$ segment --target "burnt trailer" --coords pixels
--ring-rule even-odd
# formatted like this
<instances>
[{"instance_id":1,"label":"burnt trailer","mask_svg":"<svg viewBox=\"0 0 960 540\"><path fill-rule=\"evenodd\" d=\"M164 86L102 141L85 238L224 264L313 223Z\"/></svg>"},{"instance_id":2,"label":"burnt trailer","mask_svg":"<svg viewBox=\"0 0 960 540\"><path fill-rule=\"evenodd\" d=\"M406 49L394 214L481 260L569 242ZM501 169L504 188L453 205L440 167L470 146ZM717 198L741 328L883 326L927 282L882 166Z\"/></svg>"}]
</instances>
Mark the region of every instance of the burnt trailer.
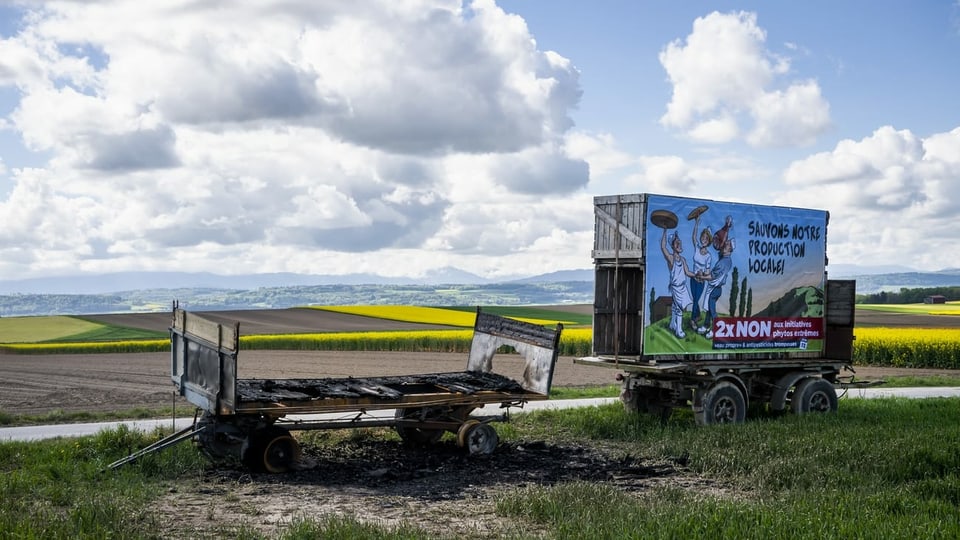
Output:
<instances>
[{"instance_id":1,"label":"burnt trailer","mask_svg":"<svg viewBox=\"0 0 960 540\"><path fill-rule=\"evenodd\" d=\"M854 322L855 281L828 279L826 248L828 211L748 204L650 194L629 194L595 197L595 237L592 255L595 265L595 287L592 356L573 360L577 363L619 370L616 378L622 382L621 399L627 410L656 414L665 419L675 408L691 406L698 424L708 424L743 421L751 404L796 413L836 411L838 387L858 384L853 381L852 354Z\"/></svg>"},{"instance_id":2,"label":"burnt trailer","mask_svg":"<svg viewBox=\"0 0 960 540\"><path fill-rule=\"evenodd\" d=\"M446 431L455 434L458 444L472 454L486 454L494 452L500 439L490 422L509 420L507 413L482 415L473 413L493 403L505 411L531 401L548 399L563 325L558 324L554 329L478 311L465 371L391 376L299 379L238 379L239 323L225 326L174 306L171 333L171 379L180 395L198 408L193 424L155 444L110 465L113 469L146 454L191 438L211 460L235 459L254 471L278 473L296 467L301 451L292 431L386 426L393 427L405 442L419 445L437 443ZM515 380L493 371L493 359L498 351L515 351L525 364L521 380Z\"/></svg>"}]
</instances>

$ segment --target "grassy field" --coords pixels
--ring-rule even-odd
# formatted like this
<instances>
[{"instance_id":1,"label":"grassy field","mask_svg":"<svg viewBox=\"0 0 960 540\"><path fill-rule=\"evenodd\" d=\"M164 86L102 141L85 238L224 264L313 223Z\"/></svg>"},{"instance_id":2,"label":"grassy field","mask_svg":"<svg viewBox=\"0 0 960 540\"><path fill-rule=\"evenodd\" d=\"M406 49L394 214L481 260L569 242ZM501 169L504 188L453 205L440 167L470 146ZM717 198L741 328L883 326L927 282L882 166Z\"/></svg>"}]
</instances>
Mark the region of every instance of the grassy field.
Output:
<instances>
[{"instance_id":1,"label":"grassy field","mask_svg":"<svg viewBox=\"0 0 960 540\"><path fill-rule=\"evenodd\" d=\"M911 314L940 315L960 315L960 302L949 302L942 304L857 304L857 309L894 313Z\"/></svg>"},{"instance_id":2,"label":"grassy field","mask_svg":"<svg viewBox=\"0 0 960 540\"><path fill-rule=\"evenodd\" d=\"M521 487L502 486L492 497L493 510L504 522L516 524L516 530L536 530L551 538L957 538L960 534L960 399L884 399L847 401L837 414L768 418L740 424L696 427L688 412L678 412L665 426L646 416L625 414L619 405L582 409L538 412L516 416L513 423L496 426L503 441L536 441L601 448L612 456L641 456L646 461L676 463L684 478L639 491L623 491L613 482L526 483ZM119 429L91 437L28 443L0 443L0 534L10 538L155 537L177 525L157 522L150 501L193 483L205 483L200 473L206 465L196 450L186 443L153 455L115 472L102 472L103 466L154 440L156 436ZM270 536L282 538L443 538L407 523L392 528L357 521L352 515L296 520ZM209 523L209 536L242 538L263 537L245 523ZM232 496L228 483L206 490L211 504ZM259 520L257 509L250 508L250 521ZM393 433L382 429L377 436L394 437Z\"/></svg>"},{"instance_id":3,"label":"grassy field","mask_svg":"<svg viewBox=\"0 0 960 540\"><path fill-rule=\"evenodd\" d=\"M73 343L106 342L158 339L168 339L168 333L113 325L107 325L72 316L41 316L39 317L8 317L0 318L0 343L5 344Z\"/></svg>"},{"instance_id":4,"label":"grassy field","mask_svg":"<svg viewBox=\"0 0 960 540\"><path fill-rule=\"evenodd\" d=\"M73 343L168 339L167 331L155 331L101 323L74 316L38 316L34 317L12 317L0 318L0 344ZM472 328L475 320L476 307L377 306L310 306L311 309L368 317L373 319L465 328ZM485 311L541 325L552 326L561 323L568 327L587 326L591 324L591 316L533 307L484 307Z\"/></svg>"},{"instance_id":5,"label":"grassy field","mask_svg":"<svg viewBox=\"0 0 960 540\"><path fill-rule=\"evenodd\" d=\"M318 309L387 320L456 327L464 329L352 332L333 332L301 334L241 335L241 347L246 349L372 351L426 351L465 352L469 350L475 308L403 306L325 306ZM74 317L21 317L0 319L0 349L21 354L152 352L168 350L166 333L94 323ZM960 369L960 328L857 327L854 345L854 364L861 365L913 368ZM560 354L566 356L588 356L592 350L592 332L589 324L590 316L537 307L493 307L484 309L494 313L548 326L564 323ZM947 313L952 309L960 309L960 305L900 305L866 306L904 312L931 309ZM666 329L652 326L646 330L649 343L655 333L667 351L673 337ZM705 350L710 350L710 342L694 334L686 339L700 340Z\"/></svg>"},{"instance_id":6,"label":"grassy field","mask_svg":"<svg viewBox=\"0 0 960 540\"><path fill-rule=\"evenodd\" d=\"M44 317L8 317L0 318L0 343L16 343L39 342L61 339L70 336L83 334L97 329L102 326L79 318L67 316L46 316Z\"/></svg>"}]
</instances>

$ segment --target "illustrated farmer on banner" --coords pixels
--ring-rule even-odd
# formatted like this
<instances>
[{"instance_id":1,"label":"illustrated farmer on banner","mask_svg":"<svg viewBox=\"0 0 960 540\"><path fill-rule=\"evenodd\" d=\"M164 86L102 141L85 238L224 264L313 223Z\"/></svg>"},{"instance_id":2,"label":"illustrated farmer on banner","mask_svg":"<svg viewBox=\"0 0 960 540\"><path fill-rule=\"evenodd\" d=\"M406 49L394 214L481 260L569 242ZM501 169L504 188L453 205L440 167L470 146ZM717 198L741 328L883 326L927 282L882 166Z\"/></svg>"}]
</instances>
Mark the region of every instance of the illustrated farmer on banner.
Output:
<instances>
[{"instance_id":1,"label":"illustrated farmer on banner","mask_svg":"<svg viewBox=\"0 0 960 540\"><path fill-rule=\"evenodd\" d=\"M693 330L699 332L701 311L705 313L706 309L701 309L701 304L705 287L704 277L710 273L714 260L710 248L713 240L713 236L709 227L704 227L697 238L701 215L709 208L705 205L700 205L688 214L688 220L694 219L694 224L691 237L695 250L693 256L694 267L693 271L695 275L689 279L690 289L693 303L691 312L690 325Z\"/></svg>"},{"instance_id":2,"label":"illustrated farmer on banner","mask_svg":"<svg viewBox=\"0 0 960 540\"><path fill-rule=\"evenodd\" d=\"M683 311L692 304L692 298L687 286L687 279L695 277L694 273L688 269L686 260L682 255L682 241L676 231L672 232L669 239L672 251L667 247L668 239L668 227L663 227L663 232L661 240L661 250L665 258L670 275L669 289L672 295L671 316L669 327L677 337L682 339L686 335L682 329L683 319Z\"/></svg>"},{"instance_id":3,"label":"illustrated farmer on banner","mask_svg":"<svg viewBox=\"0 0 960 540\"><path fill-rule=\"evenodd\" d=\"M716 305L717 301L721 296L724 285L733 265L731 256L735 248L735 239L724 233L723 243L719 245L720 258L704 278L706 282L701 302L707 314L704 325L698 328L698 333L702 334L711 340L713 336L712 325L717 316ZM728 217L727 225L732 224L732 220ZM720 230L715 237L720 235Z\"/></svg>"}]
</instances>

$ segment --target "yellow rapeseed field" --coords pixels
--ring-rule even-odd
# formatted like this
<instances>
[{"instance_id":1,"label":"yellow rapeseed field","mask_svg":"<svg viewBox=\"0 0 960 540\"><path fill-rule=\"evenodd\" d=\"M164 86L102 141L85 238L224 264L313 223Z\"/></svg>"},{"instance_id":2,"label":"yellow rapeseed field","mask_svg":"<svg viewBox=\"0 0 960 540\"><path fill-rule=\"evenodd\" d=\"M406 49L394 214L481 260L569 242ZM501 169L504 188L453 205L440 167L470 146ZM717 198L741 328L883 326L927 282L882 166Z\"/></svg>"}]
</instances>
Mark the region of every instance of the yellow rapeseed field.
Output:
<instances>
[{"instance_id":1,"label":"yellow rapeseed field","mask_svg":"<svg viewBox=\"0 0 960 540\"><path fill-rule=\"evenodd\" d=\"M426 330L422 331L384 331L350 332L240 336L241 349L249 349L318 350L375 351L423 351L456 352L469 349L473 334L472 330Z\"/></svg>"},{"instance_id":2,"label":"yellow rapeseed field","mask_svg":"<svg viewBox=\"0 0 960 540\"><path fill-rule=\"evenodd\" d=\"M161 352L170 350L170 340L124 340L122 341L71 342L47 343L0 343L0 348L13 353L30 354L90 354L113 353Z\"/></svg>"},{"instance_id":3,"label":"yellow rapeseed field","mask_svg":"<svg viewBox=\"0 0 960 540\"><path fill-rule=\"evenodd\" d=\"M854 354L855 363L863 365L874 365L898 367L960 369L960 329L942 328L906 328L867 327L855 329Z\"/></svg>"},{"instance_id":4,"label":"yellow rapeseed field","mask_svg":"<svg viewBox=\"0 0 960 540\"><path fill-rule=\"evenodd\" d=\"M470 328L474 326L476 315L472 312L452 309L405 305L352 305L350 306L309 306L313 309L316 309L397 321ZM514 319L540 325L554 325L559 322L568 325L573 325L577 322L517 317L510 317Z\"/></svg>"},{"instance_id":5,"label":"yellow rapeseed field","mask_svg":"<svg viewBox=\"0 0 960 540\"><path fill-rule=\"evenodd\" d=\"M385 331L265 335L241 336L241 349L410 351L468 352L472 338L472 329L458 330ZM960 369L960 329L863 327L855 329L854 364L916 368ZM169 340L129 340L62 343L2 343L0 348L12 353L31 354L110 353L117 352L148 352L169 350ZM473 325L474 313L434 308L411 309L407 306L393 313L409 321L420 311L419 322L469 327ZM561 338L560 354L564 356L587 356L592 354L592 330L588 328L564 328ZM382 318L391 306L382 306L369 312ZM350 306L350 311L361 315L364 306Z\"/></svg>"}]
</instances>

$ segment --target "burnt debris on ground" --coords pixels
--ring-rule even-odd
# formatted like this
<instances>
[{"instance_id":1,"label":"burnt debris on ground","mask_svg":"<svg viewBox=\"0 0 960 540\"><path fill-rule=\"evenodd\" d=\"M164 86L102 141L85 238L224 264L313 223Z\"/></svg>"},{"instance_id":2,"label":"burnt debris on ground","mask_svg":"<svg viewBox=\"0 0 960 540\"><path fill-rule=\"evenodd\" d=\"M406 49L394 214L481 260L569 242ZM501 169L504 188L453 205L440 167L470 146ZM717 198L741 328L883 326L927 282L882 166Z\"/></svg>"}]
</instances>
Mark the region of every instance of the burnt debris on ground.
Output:
<instances>
[{"instance_id":1,"label":"burnt debris on ground","mask_svg":"<svg viewBox=\"0 0 960 540\"><path fill-rule=\"evenodd\" d=\"M333 445L316 446L308 443L303 444L303 461L308 464L304 469L283 474L251 474L244 469L222 466L206 471L207 480L292 485L314 485L351 491L364 491L386 496L403 496L432 501L455 499L476 495L486 488L497 486L524 487L534 485L539 486L578 481L609 482L629 490L646 488L651 479L685 474L683 459L656 462L633 456L613 457L592 447L577 445L556 445L539 441L502 443L493 454L481 456L467 454L452 441L443 441L428 447L414 447L395 440L379 440L364 438L356 441L349 440Z\"/></svg>"}]
</instances>

